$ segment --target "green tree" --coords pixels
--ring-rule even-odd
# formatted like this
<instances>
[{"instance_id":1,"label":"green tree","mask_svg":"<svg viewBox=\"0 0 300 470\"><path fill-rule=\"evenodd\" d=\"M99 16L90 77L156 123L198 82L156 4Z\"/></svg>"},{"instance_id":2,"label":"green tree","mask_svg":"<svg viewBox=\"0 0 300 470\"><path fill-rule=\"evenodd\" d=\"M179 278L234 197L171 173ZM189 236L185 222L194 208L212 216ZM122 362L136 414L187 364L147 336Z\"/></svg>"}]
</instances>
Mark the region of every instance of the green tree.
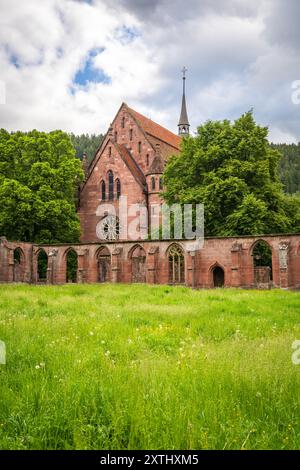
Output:
<instances>
[{"instance_id":1,"label":"green tree","mask_svg":"<svg viewBox=\"0 0 300 470\"><path fill-rule=\"evenodd\" d=\"M83 174L80 161L75 157L75 152L69 137L61 131L54 131L49 133L39 132L35 130L27 133L18 132L10 133L2 129L0 133L0 233L12 240L16 239L25 241L51 243L58 242L74 242L79 240L80 232L80 226L78 217L76 213L76 194L78 186L83 178Z\"/></svg>"},{"instance_id":2,"label":"green tree","mask_svg":"<svg viewBox=\"0 0 300 470\"><path fill-rule=\"evenodd\" d=\"M214 122L210 121L199 127L195 137L187 137L183 139L181 153L170 158L164 173L164 182L165 186L164 197L167 203L203 203L205 210L205 234L215 236L221 235L225 236L284 232L295 231L294 223L297 218L296 214L291 218L291 202L295 205L294 201L287 200L284 194L278 171L278 166L281 156L279 152L270 146L267 139L268 129L255 124L251 110L243 115L233 123L227 120Z\"/></svg>"},{"instance_id":3,"label":"green tree","mask_svg":"<svg viewBox=\"0 0 300 470\"><path fill-rule=\"evenodd\" d=\"M279 151L282 155L279 167L280 177L283 184L284 188L287 193L291 193L300 192L300 143L296 144L271 144L273 148Z\"/></svg>"},{"instance_id":4,"label":"green tree","mask_svg":"<svg viewBox=\"0 0 300 470\"><path fill-rule=\"evenodd\" d=\"M81 160L84 154L86 154L89 162L91 162L97 150L100 146L103 140L103 135L101 134L98 135L92 134L91 135L87 134L75 135L73 133L69 134L69 135L77 156Z\"/></svg>"}]
</instances>

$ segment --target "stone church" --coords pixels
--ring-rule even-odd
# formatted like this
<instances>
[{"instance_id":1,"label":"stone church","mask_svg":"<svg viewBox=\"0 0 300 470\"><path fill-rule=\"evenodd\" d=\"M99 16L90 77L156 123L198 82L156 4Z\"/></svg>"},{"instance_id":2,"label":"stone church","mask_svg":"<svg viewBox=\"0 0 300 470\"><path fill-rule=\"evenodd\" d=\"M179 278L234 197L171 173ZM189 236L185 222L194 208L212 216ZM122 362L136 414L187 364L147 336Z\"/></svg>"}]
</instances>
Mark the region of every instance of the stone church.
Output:
<instances>
[{"instance_id":1,"label":"stone church","mask_svg":"<svg viewBox=\"0 0 300 470\"><path fill-rule=\"evenodd\" d=\"M119 203L121 196L126 196L128 206L146 207L149 215L154 206L162 202L161 193L163 189L163 169L169 157L179 152L182 136L189 134L189 122L187 112L185 92L185 72L184 68L182 101L177 135L134 110L124 103L120 107L90 165L83 161L86 178L80 190L78 212L81 225L81 242L77 244L40 245L15 241L7 241L5 237L0 237L0 282L20 282L58 284L69 282L127 282L145 282L155 284L179 284L195 288L224 287L268 288L272 287L291 288L300 288L300 235L289 234L236 237L205 237L203 249L193 251L189 240L123 239L119 239ZM108 204L114 207L115 216L111 217L105 210ZM261 246L269 255L267 260L261 256Z\"/></svg>"}]
</instances>

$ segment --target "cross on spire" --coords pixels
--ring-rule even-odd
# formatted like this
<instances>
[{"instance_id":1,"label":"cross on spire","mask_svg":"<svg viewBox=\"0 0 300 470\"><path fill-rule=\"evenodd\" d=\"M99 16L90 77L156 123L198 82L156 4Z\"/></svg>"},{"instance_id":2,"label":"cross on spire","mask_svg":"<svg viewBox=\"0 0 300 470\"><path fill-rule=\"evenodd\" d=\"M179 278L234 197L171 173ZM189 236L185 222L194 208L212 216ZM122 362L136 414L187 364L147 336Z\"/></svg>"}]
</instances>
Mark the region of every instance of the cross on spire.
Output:
<instances>
[{"instance_id":1,"label":"cross on spire","mask_svg":"<svg viewBox=\"0 0 300 470\"><path fill-rule=\"evenodd\" d=\"M181 71L182 73L183 86L182 99L181 112L179 121L178 126L178 134L181 135L188 135L189 133L189 127L190 127L188 119L186 106L185 91L185 84L187 68L184 65Z\"/></svg>"}]
</instances>

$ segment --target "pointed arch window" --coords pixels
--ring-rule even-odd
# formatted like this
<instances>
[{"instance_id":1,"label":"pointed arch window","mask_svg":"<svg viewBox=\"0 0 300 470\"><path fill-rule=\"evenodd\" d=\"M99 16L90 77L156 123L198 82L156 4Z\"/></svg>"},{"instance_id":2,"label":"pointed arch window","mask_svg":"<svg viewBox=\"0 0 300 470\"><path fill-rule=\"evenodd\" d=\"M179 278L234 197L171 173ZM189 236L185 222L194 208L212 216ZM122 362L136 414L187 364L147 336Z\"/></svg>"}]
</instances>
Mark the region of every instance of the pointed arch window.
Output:
<instances>
[{"instance_id":1,"label":"pointed arch window","mask_svg":"<svg viewBox=\"0 0 300 470\"><path fill-rule=\"evenodd\" d=\"M156 184L155 183L155 177L151 177L151 188L153 192L155 189Z\"/></svg>"},{"instance_id":2,"label":"pointed arch window","mask_svg":"<svg viewBox=\"0 0 300 470\"><path fill-rule=\"evenodd\" d=\"M142 144L139 140L138 145L138 153L141 153L142 149Z\"/></svg>"},{"instance_id":3,"label":"pointed arch window","mask_svg":"<svg viewBox=\"0 0 300 470\"><path fill-rule=\"evenodd\" d=\"M101 198L104 202L106 199L106 186L105 181L102 180L101 185Z\"/></svg>"},{"instance_id":4,"label":"pointed arch window","mask_svg":"<svg viewBox=\"0 0 300 470\"><path fill-rule=\"evenodd\" d=\"M108 173L108 174L109 196L109 200L113 200L114 196L114 178L113 173L110 169Z\"/></svg>"},{"instance_id":5,"label":"pointed arch window","mask_svg":"<svg viewBox=\"0 0 300 470\"><path fill-rule=\"evenodd\" d=\"M149 166L149 154L147 154L146 157L146 165Z\"/></svg>"},{"instance_id":6,"label":"pointed arch window","mask_svg":"<svg viewBox=\"0 0 300 470\"><path fill-rule=\"evenodd\" d=\"M119 179L117 179L116 182L117 198L118 199L120 198L121 194L121 183Z\"/></svg>"},{"instance_id":7,"label":"pointed arch window","mask_svg":"<svg viewBox=\"0 0 300 470\"><path fill-rule=\"evenodd\" d=\"M162 190L163 190L163 180L161 176L159 179L159 189Z\"/></svg>"},{"instance_id":8,"label":"pointed arch window","mask_svg":"<svg viewBox=\"0 0 300 470\"><path fill-rule=\"evenodd\" d=\"M133 138L133 131L131 128L129 131L129 136L131 142Z\"/></svg>"},{"instance_id":9,"label":"pointed arch window","mask_svg":"<svg viewBox=\"0 0 300 470\"><path fill-rule=\"evenodd\" d=\"M125 117L122 117L121 126L123 128L125 128Z\"/></svg>"},{"instance_id":10,"label":"pointed arch window","mask_svg":"<svg viewBox=\"0 0 300 470\"><path fill-rule=\"evenodd\" d=\"M173 245L170 249L168 254L169 260L169 282L172 284L181 284L185 282L185 264L184 255L183 251L181 247L177 245Z\"/></svg>"}]
</instances>

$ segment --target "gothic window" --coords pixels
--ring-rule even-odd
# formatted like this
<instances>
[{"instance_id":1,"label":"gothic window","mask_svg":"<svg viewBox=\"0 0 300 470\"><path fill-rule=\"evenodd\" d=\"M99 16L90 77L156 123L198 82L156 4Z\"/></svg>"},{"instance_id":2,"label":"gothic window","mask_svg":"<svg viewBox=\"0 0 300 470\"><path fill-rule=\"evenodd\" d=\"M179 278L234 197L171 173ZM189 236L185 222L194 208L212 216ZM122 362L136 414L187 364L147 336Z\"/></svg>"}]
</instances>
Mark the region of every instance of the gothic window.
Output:
<instances>
[{"instance_id":1,"label":"gothic window","mask_svg":"<svg viewBox=\"0 0 300 470\"><path fill-rule=\"evenodd\" d=\"M119 221L117 217L111 214L103 217L103 218L97 225L96 234L97 232L97 237L101 240L114 240L118 239L120 231Z\"/></svg>"},{"instance_id":2,"label":"gothic window","mask_svg":"<svg viewBox=\"0 0 300 470\"><path fill-rule=\"evenodd\" d=\"M105 282L109 281L110 277L111 267L111 258L110 253L107 247L101 247L97 254L98 274L98 281L101 282Z\"/></svg>"},{"instance_id":3,"label":"gothic window","mask_svg":"<svg viewBox=\"0 0 300 470\"><path fill-rule=\"evenodd\" d=\"M123 117L121 123L121 127L124 128L125 126L125 117Z\"/></svg>"},{"instance_id":4,"label":"gothic window","mask_svg":"<svg viewBox=\"0 0 300 470\"><path fill-rule=\"evenodd\" d=\"M114 138L115 142L117 142L117 138L118 136L117 131L115 131Z\"/></svg>"},{"instance_id":5,"label":"gothic window","mask_svg":"<svg viewBox=\"0 0 300 470\"><path fill-rule=\"evenodd\" d=\"M133 131L131 128L129 131L129 135L130 141L132 141L133 135Z\"/></svg>"},{"instance_id":6,"label":"gothic window","mask_svg":"<svg viewBox=\"0 0 300 470\"><path fill-rule=\"evenodd\" d=\"M136 246L132 252L131 254L132 266L132 282L137 282L139 283L146 282L146 254L143 248L139 246Z\"/></svg>"},{"instance_id":7,"label":"gothic window","mask_svg":"<svg viewBox=\"0 0 300 470\"><path fill-rule=\"evenodd\" d=\"M138 142L138 153L141 153L142 147L142 143L140 142Z\"/></svg>"},{"instance_id":8,"label":"gothic window","mask_svg":"<svg viewBox=\"0 0 300 470\"><path fill-rule=\"evenodd\" d=\"M104 202L106 199L106 186L105 181L102 180L101 185L101 198Z\"/></svg>"},{"instance_id":9,"label":"gothic window","mask_svg":"<svg viewBox=\"0 0 300 470\"><path fill-rule=\"evenodd\" d=\"M163 188L163 180L161 176L159 179L159 189L162 190Z\"/></svg>"},{"instance_id":10,"label":"gothic window","mask_svg":"<svg viewBox=\"0 0 300 470\"><path fill-rule=\"evenodd\" d=\"M66 282L69 283L76 283L77 281L78 260L78 257L76 252L72 249L71 249L67 252L66 257Z\"/></svg>"},{"instance_id":11,"label":"gothic window","mask_svg":"<svg viewBox=\"0 0 300 470\"><path fill-rule=\"evenodd\" d=\"M117 195L117 199L119 199L121 195L121 183L119 179L116 180Z\"/></svg>"},{"instance_id":12,"label":"gothic window","mask_svg":"<svg viewBox=\"0 0 300 470\"><path fill-rule=\"evenodd\" d=\"M21 248L16 248L13 253L14 264L13 268L13 278L14 282L23 282L24 280L24 260L25 262L24 254Z\"/></svg>"},{"instance_id":13,"label":"gothic window","mask_svg":"<svg viewBox=\"0 0 300 470\"><path fill-rule=\"evenodd\" d=\"M114 180L113 173L111 170L108 172L108 176L109 192L109 200L113 200L114 196Z\"/></svg>"},{"instance_id":14,"label":"gothic window","mask_svg":"<svg viewBox=\"0 0 300 470\"><path fill-rule=\"evenodd\" d=\"M269 244L263 240L258 240L255 244L252 251L253 262L254 272L254 280L256 285L263 285L263 284L267 285L272 279L272 250Z\"/></svg>"},{"instance_id":15,"label":"gothic window","mask_svg":"<svg viewBox=\"0 0 300 470\"><path fill-rule=\"evenodd\" d=\"M153 176L151 179L151 188L153 192L155 189L155 179Z\"/></svg>"},{"instance_id":16,"label":"gothic window","mask_svg":"<svg viewBox=\"0 0 300 470\"><path fill-rule=\"evenodd\" d=\"M37 281L40 282L46 282L47 278L48 258L47 254L46 253L42 248L39 252L37 259Z\"/></svg>"},{"instance_id":17,"label":"gothic window","mask_svg":"<svg viewBox=\"0 0 300 470\"><path fill-rule=\"evenodd\" d=\"M149 165L149 154L147 154L146 157L146 163L148 167Z\"/></svg>"},{"instance_id":18,"label":"gothic window","mask_svg":"<svg viewBox=\"0 0 300 470\"><path fill-rule=\"evenodd\" d=\"M110 145L108 150L109 152L109 156L110 158L112 153L111 149L112 151L111 147Z\"/></svg>"},{"instance_id":19,"label":"gothic window","mask_svg":"<svg viewBox=\"0 0 300 470\"><path fill-rule=\"evenodd\" d=\"M185 275L184 256L183 251L179 245L173 245L169 251L169 282L172 284L180 284L184 283L185 279Z\"/></svg>"}]
</instances>

